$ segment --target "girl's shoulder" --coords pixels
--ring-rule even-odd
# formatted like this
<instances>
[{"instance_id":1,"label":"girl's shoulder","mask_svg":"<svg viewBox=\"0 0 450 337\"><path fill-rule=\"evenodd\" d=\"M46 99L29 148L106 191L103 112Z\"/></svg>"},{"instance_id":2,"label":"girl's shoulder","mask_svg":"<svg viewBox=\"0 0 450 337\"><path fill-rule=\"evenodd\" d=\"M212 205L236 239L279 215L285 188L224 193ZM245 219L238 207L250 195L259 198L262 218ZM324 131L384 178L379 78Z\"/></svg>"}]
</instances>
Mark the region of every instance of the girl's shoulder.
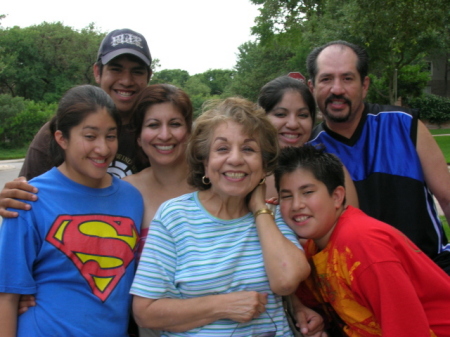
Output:
<instances>
[{"instance_id":1,"label":"girl's shoulder","mask_svg":"<svg viewBox=\"0 0 450 337\"><path fill-rule=\"evenodd\" d=\"M136 203L139 199L139 202L143 204L143 198L142 194L137 187L129 182L114 176L112 178L112 182L111 187L113 190L115 194L126 196L127 199L136 200Z\"/></svg>"},{"instance_id":2,"label":"girl's shoulder","mask_svg":"<svg viewBox=\"0 0 450 337\"><path fill-rule=\"evenodd\" d=\"M42 174L31 179L28 183L34 187L38 188L39 192L47 190L51 190L58 189L58 186L61 186L67 179L55 166L53 168L46 172Z\"/></svg>"}]
</instances>

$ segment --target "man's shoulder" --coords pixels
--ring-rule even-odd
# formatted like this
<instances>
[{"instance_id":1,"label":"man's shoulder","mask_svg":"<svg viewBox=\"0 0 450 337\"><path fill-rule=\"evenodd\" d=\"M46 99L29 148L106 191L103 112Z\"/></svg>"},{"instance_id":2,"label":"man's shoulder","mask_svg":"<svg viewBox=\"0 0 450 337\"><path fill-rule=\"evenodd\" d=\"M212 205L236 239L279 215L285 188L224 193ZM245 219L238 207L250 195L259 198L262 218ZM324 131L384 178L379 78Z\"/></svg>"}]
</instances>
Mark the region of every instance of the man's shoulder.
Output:
<instances>
[{"instance_id":1,"label":"man's shoulder","mask_svg":"<svg viewBox=\"0 0 450 337\"><path fill-rule=\"evenodd\" d=\"M310 138L310 140L312 140L318 136L322 131L325 131L324 124L324 122L322 122L318 124L313 128Z\"/></svg>"},{"instance_id":2,"label":"man's shoulder","mask_svg":"<svg viewBox=\"0 0 450 337\"><path fill-rule=\"evenodd\" d=\"M44 137L48 139L49 138L51 138L50 126L50 122L46 122L39 130L35 135L35 138L40 138L42 139Z\"/></svg>"},{"instance_id":3,"label":"man's shoulder","mask_svg":"<svg viewBox=\"0 0 450 337\"><path fill-rule=\"evenodd\" d=\"M385 112L397 112L406 113L414 116L417 111L413 109L411 109L407 107L390 105L386 105L371 103L366 103L365 109L365 113L368 114L376 115Z\"/></svg>"}]
</instances>

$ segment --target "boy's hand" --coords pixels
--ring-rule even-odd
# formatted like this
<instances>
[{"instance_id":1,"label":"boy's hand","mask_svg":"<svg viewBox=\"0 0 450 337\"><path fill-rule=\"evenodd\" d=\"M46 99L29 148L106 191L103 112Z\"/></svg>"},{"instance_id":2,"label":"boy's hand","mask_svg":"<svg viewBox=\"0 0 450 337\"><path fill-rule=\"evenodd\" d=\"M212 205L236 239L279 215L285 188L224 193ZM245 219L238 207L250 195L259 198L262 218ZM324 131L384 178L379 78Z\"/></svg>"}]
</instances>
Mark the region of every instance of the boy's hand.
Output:
<instances>
[{"instance_id":1,"label":"boy's hand","mask_svg":"<svg viewBox=\"0 0 450 337\"><path fill-rule=\"evenodd\" d=\"M278 197L272 197L268 199L266 199L266 203L268 204L277 205L279 204Z\"/></svg>"},{"instance_id":2,"label":"boy's hand","mask_svg":"<svg viewBox=\"0 0 450 337\"><path fill-rule=\"evenodd\" d=\"M30 306L31 307L36 306L35 297L32 295L21 295L19 301L18 315L20 315L26 312Z\"/></svg>"},{"instance_id":3,"label":"boy's hand","mask_svg":"<svg viewBox=\"0 0 450 337\"><path fill-rule=\"evenodd\" d=\"M324 329L324 324L322 316L313 310L305 306L302 306L301 309L296 312L296 316L297 324L302 334L309 337L326 337L328 336Z\"/></svg>"},{"instance_id":4,"label":"boy's hand","mask_svg":"<svg viewBox=\"0 0 450 337\"><path fill-rule=\"evenodd\" d=\"M6 208L10 208L26 210L32 209L30 205L17 200L15 199L20 199L32 201L36 201L38 189L28 184L25 177L18 177L12 181L5 184L4 188L0 193L0 215L4 218L8 218L17 217L19 213L12 211L7 211Z\"/></svg>"}]
</instances>

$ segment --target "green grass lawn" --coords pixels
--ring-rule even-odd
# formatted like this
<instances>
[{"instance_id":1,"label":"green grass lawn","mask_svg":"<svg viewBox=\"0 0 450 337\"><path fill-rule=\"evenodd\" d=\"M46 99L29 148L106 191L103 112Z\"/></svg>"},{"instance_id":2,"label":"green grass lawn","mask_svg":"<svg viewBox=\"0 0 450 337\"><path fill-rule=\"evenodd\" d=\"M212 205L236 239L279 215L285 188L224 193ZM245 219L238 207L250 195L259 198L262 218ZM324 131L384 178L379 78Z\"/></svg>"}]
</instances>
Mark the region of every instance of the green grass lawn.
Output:
<instances>
[{"instance_id":1,"label":"green grass lawn","mask_svg":"<svg viewBox=\"0 0 450 337\"><path fill-rule=\"evenodd\" d=\"M430 130L430 132L434 135L444 135L442 136L438 136L434 137L440 148L443 153L447 163L450 163L450 129L436 129L434 130Z\"/></svg>"},{"instance_id":2,"label":"green grass lawn","mask_svg":"<svg viewBox=\"0 0 450 337\"><path fill-rule=\"evenodd\" d=\"M432 135L449 134L450 134L450 129L431 129L429 130Z\"/></svg>"},{"instance_id":3,"label":"green grass lawn","mask_svg":"<svg viewBox=\"0 0 450 337\"><path fill-rule=\"evenodd\" d=\"M25 147L18 149L0 149L0 160L16 159L23 158L25 157L28 147L29 146L25 146Z\"/></svg>"},{"instance_id":4,"label":"green grass lawn","mask_svg":"<svg viewBox=\"0 0 450 337\"><path fill-rule=\"evenodd\" d=\"M430 130L430 131L432 135L439 135L443 134L444 135L449 134L449 136L439 136L435 137L435 139L442 151L447 162L448 163L450 163L450 129L432 129L434 130ZM440 216L441 220L444 225L444 229L448 238L450 238L450 228L444 216Z\"/></svg>"},{"instance_id":5,"label":"green grass lawn","mask_svg":"<svg viewBox=\"0 0 450 337\"><path fill-rule=\"evenodd\" d=\"M441 222L442 220L444 230L446 234L447 238L450 238L450 228L445 217L444 216L440 216Z\"/></svg>"},{"instance_id":6,"label":"green grass lawn","mask_svg":"<svg viewBox=\"0 0 450 337\"><path fill-rule=\"evenodd\" d=\"M438 145L443 153L447 163L450 163L450 136L438 136L440 137L435 137L435 139Z\"/></svg>"}]
</instances>

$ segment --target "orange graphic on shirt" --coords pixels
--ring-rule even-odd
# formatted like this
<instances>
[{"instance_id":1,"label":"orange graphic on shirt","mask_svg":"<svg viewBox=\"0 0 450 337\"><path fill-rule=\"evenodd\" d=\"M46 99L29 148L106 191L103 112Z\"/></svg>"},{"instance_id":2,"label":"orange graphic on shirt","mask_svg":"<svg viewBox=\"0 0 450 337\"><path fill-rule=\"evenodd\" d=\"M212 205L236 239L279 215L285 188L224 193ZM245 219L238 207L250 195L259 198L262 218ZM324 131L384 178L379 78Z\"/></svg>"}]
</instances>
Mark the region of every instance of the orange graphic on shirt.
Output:
<instances>
[{"instance_id":1,"label":"orange graphic on shirt","mask_svg":"<svg viewBox=\"0 0 450 337\"><path fill-rule=\"evenodd\" d=\"M354 277L354 273L361 263L353 258L353 254L348 248L341 252L336 249L325 250L318 256L313 257L319 285L318 290L311 279L309 279L308 286L313 292L319 302L323 302L330 303L333 308L342 320L352 327L350 330L347 325L344 330L348 336L381 336L381 328L379 324L375 319L372 312L357 302L352 291L351 286ZM315 249L314 245L309 245L309 249ZM311 255L315 254L310 250ZM334 277L327 277L332 274Z\"/></svg>"}]
</instances>

